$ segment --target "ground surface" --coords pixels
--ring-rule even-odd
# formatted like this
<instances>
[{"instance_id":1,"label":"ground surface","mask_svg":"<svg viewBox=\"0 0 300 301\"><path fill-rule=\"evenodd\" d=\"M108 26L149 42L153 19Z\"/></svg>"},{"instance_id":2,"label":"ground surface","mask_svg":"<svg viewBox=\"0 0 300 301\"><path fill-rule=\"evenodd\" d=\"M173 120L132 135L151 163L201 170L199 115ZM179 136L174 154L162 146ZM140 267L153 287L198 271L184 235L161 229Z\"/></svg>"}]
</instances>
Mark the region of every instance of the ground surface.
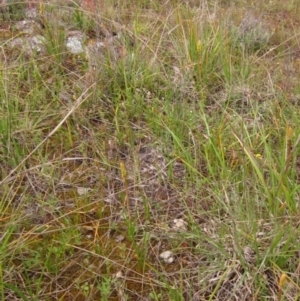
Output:
<instances>
[{"instance_id":1,"label":"ground surface","mask_svg":"<svg viewBox=\"0 0 300 301\"><path fill-rule=\"evenodd\" d=\"M300 4L294 0L255 1L103 1L98 2L48 1L30 4L13 1L2 1L0 31L0 157L1 165L0 240L0 299L5 300L219 300L298 300L300 265L299 217L300 125L299 113L300 89Z\"/></svg>"}]
</instances>

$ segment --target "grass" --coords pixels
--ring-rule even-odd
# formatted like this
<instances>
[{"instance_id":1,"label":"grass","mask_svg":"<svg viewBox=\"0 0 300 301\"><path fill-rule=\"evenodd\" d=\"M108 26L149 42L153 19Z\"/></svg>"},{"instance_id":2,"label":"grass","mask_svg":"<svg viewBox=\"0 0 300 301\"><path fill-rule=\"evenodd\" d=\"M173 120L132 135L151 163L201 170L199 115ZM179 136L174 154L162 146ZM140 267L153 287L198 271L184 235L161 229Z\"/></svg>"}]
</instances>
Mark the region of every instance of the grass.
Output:
<instances>
[{"instance_id":1,"label":"grass","mask_svg":"<svg viewBox=\"0 0 300 301\"><path fill-rule=\"evenodd\" d=\"M72 2L62 5L52 1L39 4L32 32L26 34L17 21L25 18L25 3L9 3L1 10L0 53L0 158L1 162L0 201L0 300L298 300L299 294L299 132L299 6L296 1L288 0L284 7L280 0L268 4L239 0L234 7L223 1L102 1L93 12ZM83 33L87 54L71 54L65 43L68 36L77 31ZM11 42L19 38L29 40L37 35L42 42L38 48L25 46L25 40L17 46ZM169 263L160 255L170 250Z\"/></svg>"}]
</instances>

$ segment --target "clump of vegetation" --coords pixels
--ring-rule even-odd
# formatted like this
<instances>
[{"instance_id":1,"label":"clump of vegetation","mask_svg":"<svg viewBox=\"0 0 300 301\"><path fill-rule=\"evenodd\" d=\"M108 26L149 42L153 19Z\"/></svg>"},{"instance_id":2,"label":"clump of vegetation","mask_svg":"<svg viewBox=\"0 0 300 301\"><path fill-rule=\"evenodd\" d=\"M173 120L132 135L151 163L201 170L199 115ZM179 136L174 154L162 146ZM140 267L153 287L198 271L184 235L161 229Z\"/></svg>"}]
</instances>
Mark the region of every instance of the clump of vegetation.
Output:
<instances>
[{"instance_id":1,"label":"clump of vegetation","mask_svg":"<svg viewBox=\"0 0 300 301\"><path fill-rule=\"evenodd\" d=\"M29 8L36 13L29 16L27 3L19 2L23 14L12 20L6 9L2 15L10 20L0 24L0 158L1 162L0 237L0 300L254 300L258 299L297 300L299 293L299 158L299 72L297 55L300 49L298 16L300 8L291 0L284 9L279 0L267 6L258 1L248 3L241 0L233 7L222 1L85 1L60 3L48 0Z\"/></svg>"},{"instance_id":2,"label":"clump of vegetation","mask_svg":"<svg viewBox=\"0 0 300 301\"><path fill-rule=\"evenodd\" d=\"M21 1L13 0L2 0L0 3L0 20L5 21L15 21L23 19L25 16L25 3Z\"/></svg>"},{"instance_id":3,"label":"clump of vegetation","mask_svg":"<svg viewBox=\"0 0 300 301\"><path fill-rule=\"evenodd\" d=\"M261 18L255 16L247 12L240 24L238 28L238 40L240 44L245 50L252 51L262 51L268 44L272 35L271 29L268 28L267 24L264 24Z\"/></svg>"}]
</instances>

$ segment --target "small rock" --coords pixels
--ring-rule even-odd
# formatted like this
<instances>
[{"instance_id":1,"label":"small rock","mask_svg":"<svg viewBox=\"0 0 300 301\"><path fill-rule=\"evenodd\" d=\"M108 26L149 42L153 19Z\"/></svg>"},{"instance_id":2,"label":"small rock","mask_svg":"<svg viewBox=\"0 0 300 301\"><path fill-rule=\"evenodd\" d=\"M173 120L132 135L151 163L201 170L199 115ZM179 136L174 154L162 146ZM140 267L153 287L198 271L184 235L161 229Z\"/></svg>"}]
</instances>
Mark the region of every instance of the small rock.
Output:
<instances>
[{"instance_id":1,"label":"small rock","mask_svg":"<svg viewBox=\"0 0 300 301\"><path fill-rule=\"evenodd\" d=\"M34 20L23 20L16 22L15 27L18 31L22 31L24 33L28 34L32 34L34 33L34 29L39 26Z\"/></svg>"},{"instance_id":2,"label":"small rock","mask_svg":"<svg viewBox=\"0 0 300 301\"><path fill-rule=\"evenodd\" d=\"M123 275L122 271L119 271L115 273L115 278L122 278L123 276Z\"/></svg>"},{"instance_id":3,"label":"small rock","mask_svg":"<svg viewBox=\"0 0 300 301\"><path fill-rule=\"evenodd\" d=\"M125 236L123 235L118 235L115 239L115 240L117 243L122 242L125 238Z\"/></svg>"},{"instance_id":4,"label":"small rock","mask_svg":"<svg viewBox=\"0 0 300 301\"><path fill-rule=\"evenodd\" d=\"M108 197L104 199L104 203L105 202L109 204L114 204L116 202L114 198L112 197Z\"/></svg>"},{"instance_id":5,"label":"small rock","mask_svg":"<svg viewBox=\"0 0 300 301\"><path fill-rule=\"evenodd\" d=\"M80 196L85 195L91 190L90 188L82 187L78 187L77 190L77 192Z\"/></svg>"},{"instance_id":6,"label":"small rock","mask_svg":"<svg viewBox=\"0 0 300 301\"><path fill-rule=\"evenodd\" d=\"M73 32L72 35L67 38L66 45L67 49L73 54L80 54L84 52L85 52L84 43L84 39L85 39L82 33L80 32Z\"/></svg>"},{"instance_id":7,"label":"small rock","mask_svg":"<svg viewBox=\"0 0 300 301\"><path fill-rule=\"evenodd\" d=\"M32 55L34 53L39 53L37 54L43 53L45 52L45 48L44 44L45 42L45 38L41 36L37 35L37 36L21 38L16 38L9 42L8 45L11 49L18 49L24 52L28 55Z\"/></svg>"},{"instance_id":8,"label":"small rock","mask_svg":"<svg viewBox=\"0 0 300 301\"><path fill-rule=\"evenodd\" d=\"M186 231L187 229L187 224L184 220L180 219L174 219L173 222L172 229L176 231Z\"/></svg>"},{"instance_id":9,"label":"small rock","mask_svg":"<svg viewBox=\"0 0 300 301\"><path fill-rule=\"evenodd\" d=\"M160 258L164 260L164 262L170 264L174 262L175 258L172 251L166 251L162 252L159 256Z\"/></svg>"}]
</instances>

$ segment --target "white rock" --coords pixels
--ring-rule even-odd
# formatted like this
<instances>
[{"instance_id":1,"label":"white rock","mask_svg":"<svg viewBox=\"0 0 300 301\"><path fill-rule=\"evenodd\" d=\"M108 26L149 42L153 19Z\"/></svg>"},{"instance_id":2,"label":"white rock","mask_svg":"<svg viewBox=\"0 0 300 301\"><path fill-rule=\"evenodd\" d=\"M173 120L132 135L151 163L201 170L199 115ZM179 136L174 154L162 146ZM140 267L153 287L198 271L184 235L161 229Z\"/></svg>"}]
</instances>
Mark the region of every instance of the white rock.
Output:
<instances>
[{"instance_id":1,"label":"white rock","mask_svg":"<svg viewBox=\"0 0 300 301\"><path fill-rule=\"evenodd\" d=\"M34 30L34 28L38 26L38 24L33 20L24 20L16 22L15 26L18 31L22 31L23 33L32 34L33 34Z\"/></svg>"},{"instance_id":2,"label":"white rock","mask_svg":"<svg viewBox=\"0 0 300 301\"><path fill-rule=\"evenodd\" d=\"M71 36L67 38L66 46L69 51L73 54L79 54L84 52L85 51L83 45L83 38L79 36Z\"/></svg>"},{"instance_id":3,"label":"white rock","mask_svg":"<svg viewBox=\"0 0 300 301\"><path fill-rule=\"evenodd\" d=\"M164 262L169 264L174 262L175 259L172 251L166 251L162 252L159 256L160 258L164 260Z\"/></svg>"},{"instance_id":4,"label":"white rock","mask_svg":"<svg viewBox=\"0 0 300 301\"><path fill-rule=\"evenodd\" d=\"M176 231L186 231L187 229L187 224L184 220L180 219L175 219L174 218L173 223L172 229Z\"/></svg>"},{"instance_id":5,"label":"white rock","mask_svg":"<svg viewBox=\"0 0 300 301\"><path fill-rule=\"evenodd\" d=\"M37 35L38 36L20 38L16 38L12 40L8 43L8 46L12 49L18 49L25 52L29 55L33 54L34 52L38 53L42 53L45 52L45 48L44 44L45 42L45 38L41 36Z\"/></svg>"},{"instance_id":6,"label":"white rock","mask_svg":"<svg viewBox=\"0 0 300 301\"><path fill-rule=\"evenodd\" d=\"M118 278L122 278L123 276L123 275L122 271L119 271L115 273L115 277Z\"/></svg>"},{"instance_id":7,"label":"white rock","mask_svg":"<svg viewBox=\"0 0 300 301\"><path fill-rule=\"evenodd\" d=\"M81 196L86 194L90 191L92 190L90 188L82 187L77 187L77 193Z\"/></svg>"}]
</instances>

